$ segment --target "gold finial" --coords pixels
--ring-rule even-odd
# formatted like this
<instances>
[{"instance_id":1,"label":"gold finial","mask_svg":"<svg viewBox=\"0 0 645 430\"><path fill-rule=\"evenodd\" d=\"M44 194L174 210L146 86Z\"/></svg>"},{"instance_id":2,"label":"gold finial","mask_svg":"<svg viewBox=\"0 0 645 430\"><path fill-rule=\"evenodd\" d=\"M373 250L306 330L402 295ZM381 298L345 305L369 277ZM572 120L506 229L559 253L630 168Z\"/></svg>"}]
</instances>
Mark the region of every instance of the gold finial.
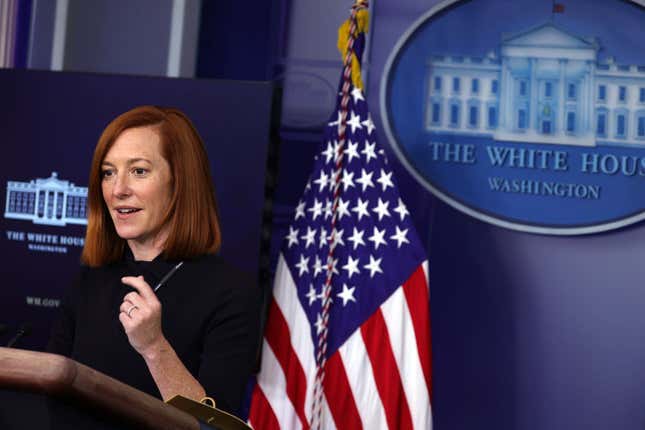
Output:
<instances>
[{"instance_id":1,"label":"gold finial","mask_svg":"<svg viewBox=\"0 0 645 430\"><path fill-rule=\"evenodd\" d=\"M353 36L356 37L360 34L368 32L369 16L367 8L368 4L368 0L356 0L354 7L361 8L356 11L356 27ZM347 53L347 47L351 25L351 20L347 19L340 27L338 31L338 42L337 46L344 60ZM355 54L352 54L351 59L351 76L353 85L360 89L364 88L361 76L361 68L358 59Z\"/></svg>"}]
</instances>

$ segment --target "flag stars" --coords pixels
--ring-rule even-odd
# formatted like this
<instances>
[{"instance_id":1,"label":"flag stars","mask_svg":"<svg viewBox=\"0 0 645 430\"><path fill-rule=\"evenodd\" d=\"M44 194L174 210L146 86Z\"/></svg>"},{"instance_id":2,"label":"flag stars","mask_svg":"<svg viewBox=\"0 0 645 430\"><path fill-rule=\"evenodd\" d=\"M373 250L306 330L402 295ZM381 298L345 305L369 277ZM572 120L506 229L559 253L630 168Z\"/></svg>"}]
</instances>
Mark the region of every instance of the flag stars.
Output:
<instances>
[{"instance_id":1,"label":"flag stars","mask_svg":"<svg viewBox=\"0 0 645 430\"><path fill-rule=\"evenodd\" d=\"M340 172L335 173L335 172L330 171L330 177L328 185L329 185L329 191L333 193L335 191L335 187L337 183L336 177L337 179L337 173L340 174Z\"/></svg>"},{"instance_id":2,"label":"flag stars","mask_svg":"<svg viewBox=\"0 0 645 430\"><path fill-rule=\"evenodd\" d=\"M361 124L365 126L367 129L367 134L370 135L375 128L375 126L371 118L371 114L368 114L368 116L367 120L363 121Z\"/></svg>"},{"instance_id":3,"label":"flag stars","mask_svg":"<svg viewBox=\"0 0 645 430\"><path fill-rule=\"evenodd\" d=\"M325 200L324 215L324 219L326 220L333 215L332 208L332 201L328 199Z\"/></svg>"},{"instance_id":4,"label":"flag stars","mask_svg":"<svg viewBox=\"0 0 645 430\"><path fill-rule=\"evenodd\" d=\"M372 277L377 273L383 273L382 268L381 270L380 266L382 259L383 258L375 259L370 255L369 260L370 258L370 260L369 264L362 266L370 271L370 278L374 278Z\"/></svg>"},{"instance_id":5,"label":"flag stars","mask_svg":"<svg viewBox=\"0 0 645 430\"><path fill-rule=\"evenodd\" d=\"M340 149L341 147L339 142L335 140L334 142L333 149L333 159L335 163L338 159L340 154Z\"/></svg>"},{"instance_id":6,"label":"flag stars","mask_svg":"<svg viewBox=\"0 0 645 430\"><path fill-rule=\"evenodd\" d=\"M315 324L316 332L317 335L320 334L323 330L324 325L321 313L318 313L317 315Z\"/></svg>"},{"instance_id":7,"label":"flag stars","mask_svg":"<svg viewBox=\"0 0 645 430\"><path fill-rule=\"evenodd\" d=\"M296 208L295 220L297 220L301 217L305 217L305 202L301 200L300 200Z\"/></svg>"},{"instance_id":8,"label":"flag stars","mask_svg":"<svg viewBox=\"0 0 645 430\"><path fill-rule=\"evenodd\" d=\"M360 269L359 271L358 266L360 259L358 258L354 259L350 256L348 256L347 263L341 268L347 271L347 275L348 279L352 279L350 278L355 274L360 274Z\"/></svg>"},{"instance_id":9,"label":"flag stars","mask_svg":"<svg viewBox=\"0 0 645 430\"><path fill-rule=\"evenodd\" d=\"M349 241L353 243L353 249L356 250L356 248L360 245L366 246L365 245L365 243L363 239L364 231L362 230L358 231L356 227L354 227L352 236L348 238L348 242Z\"/></svg>"},{"instance_id":10,"label":"flag stars","mask_svg":"<svg viewBox=\"0 0 645 430\"><path fill-rule=\"evenodd\" d=\"M356 302L356 300L354 296L355 287L349 287L345 284L344 285L343 283L342 292L337 294L337 297L341 298L343 301L343 306L347 306L346 305L349 301Z\"/></svg>"},{"instance_id":11,"label":"flag stars","mask_svg":"<svg viewBox=\"0 0 645 430\"><path fill-rule=\"evenodd\" d=\"M348 208L350 201L348 200L346 201L339 197L337 210L338 220L342 220L343 216L346 216L351 217L351 214Z\"/></svg>"},{"instance_id":12,"label":"flag stars","mask_svg":"<svg viewBox=\"0 0 645 430\"><path fill-rule=\"evenodd\" d=\"M342 171L339 170L335 171L330 171L329 190L333 192L337 184L341 184L340 183L339 177L341 176L341 172Z\"/></svg>"},{"instance_id":13,"label":"flag stars","mask_svg":"<svg viewBox=\"0 0 645 430\"><path fill-rule=\"evenodd\" d=\"M288 241L288 248L292 248L290 247L295 244L296 246L299 242L298 239L298 235L299 229L293 229L290 225L289 230L289 232L286 238Z\"/></svg>"},{"instance_id":14,"label":"flag stars","mask_svg":"<svg viewBox=\"0 0 645 430\"><path fill-rule=\"evenodd\" d=\"M305 273L309 273L308 263L309 261L309 257L305 257L305 256L301 254L299 262L295 264L296 268L298 268L299 272L299 276L301 276Z\"/></svg>"},{"instance_id":15,"label":"flag stars","mask_svg":"<svg viewBox=\"0 0 645 430\"><path fill-rule=\"evenodd\" d=\"M356 182L362 185L362 191L365 192L365 190L369 187L374 187L374 185L372 181L372 178L373 172L366 173L365 169L361 169L361 176L360 178L356 180Z\"/></svg>"},{"instance_id":16,"label":"flag stars","mask_svg":"<svg viewBox=\"0 0 645 430\"><path fill-rule=\"evenodd\" d=\"M327 234L326 229L321 227L319 239L319 248L321 248L327 244Z\"/></svg>"},{"instance_id":17,"label":"flag stars","mask_svg":"<svg viewBox=\"0 0 645 430\"><path fill-rule=\"evenodd\" d=\"M321 288L320 292L317 296L318 299L320 299L322 305L324 303L325 295L325 285L322 285Z\"/></svg>"},{"instance_id":18,"label":"flag stars","mask_svg":"<svg viewBox=\"0 0 645 430\"><path fill-rule=\"evenodd\" d=\"M330 140L329 142L328 140L326 150L322 152L322 155L324 155L326 159L325 163L327 163L327 165L334 156L334 149Z\"/></svg>"},{"instance_id":19,"label":"flag stars","mask_svg":"<svg viewBox=\"0 0 645 430\"><path fill-rule=\"evenodd\" d=\"M389 238L397 241L397 248L400 248L403 243L410 243L408 239L407 238L407 233L409 229L400 230L398 226L396 226L396 233Z\"/></svg>"},{"instance_id":20,"label":"flag stars","mask_svg":"<svg viewBox=\"0 0 645 430\"><path fill-rule=\"evenodd\" d=\"M363 216L370 216L367 207L369 200L363 201L360 197L357 199L357 203L355 207L351 209L352 211L357 213L358 218L359 222Z\"/></svg>"},{"instance_id":21,"label":"flag stars","mask_svg":"<svg viewBox=\"0 0 645 430\"><path fill-rule=\"evenodd\" d=\"M345 244L343 240L343 238L344 230L336 230L334 235L333 230L332 233L328 239L334 246L339 244L342 246L346 245ZM333 235L333 240L332 238Z\"/></svg>"},{"instance_id":22,"label":"flag stars","mask_svg":"<svg viewBox=\"0 0 645 430\"><path fill-rule=\"evenodd\" d=\"M398 202L398 206L393 210L396 212L400 215L400 219L402 222L406 215L410 215L405 205L399 197Z\"/></svg>"},{"instance_id":23,"label":"flag stars","mask_svg":"<svg viewBox=\"0 0 645 430\"><path fill-rule=\"evenodd\" d=\"M309 306L311 306L315 301L317 297L315 288L314 288L313 284L310 284L308 292L306 295L309 301Z\"/></svg>"},{"instance_id":24,"label":"flag stars","mask_svg":"<svg viewBox=\"0 0 645 430\"><path fill-rule=\"evenodd\" d=\"M341 110L338 110L337 112L337 116L336 120L328 123L329 126L335 126L339 125L342 121L342 114Z\"/></svg>"},{"instance_id":25,"label":"flag stars","mask_svg":"<svg viewBox=\"0 0 645 430\"><path fill-rule=\"evenodd\" d=\"M358 129L362 129L362 126L360 120L360 116L356 115L354 111L351 112L351 117L349 121L347 121L347 126L350 126L352 134L354 134L357 128Z\"/></svg>"},{"instance_id":26,"label":"flag stars","mask_svg":"<svg viewBox=\"0 0 645 430\"><path fill-rule=\"evenodd\" d=\"M313 181L313 182L319 186L319 191L317 192L322 192L323 189L327 186L330 179L322 169L321 169L319 178Z\"/></svg>"},{"instance_id":27,"label":"flag stars","mask_svg":"<svg viewBox=\"0 0 645 430\"><path fill-rule=\"evenodd\" d=\"M315 243L315 240L316 230L309 227L307 227L307 233L303 236L301 236L301 239L306 241L305 246L305 248L307 248L311 245Z\"/></svg>"},{"instance_id":28,"label":"flag stars","mask_svg":"<svg viewBox=\"0 0 645 430\"><path fill-rule=\"evenodd\" d=\"M376 159L377 157L375 150L376 142L375 142L370 145L369 141L366 141L365 144L364 148L361 152L361 154L364 154L366 158L366 164L370 164L369 163L371 159L372 158Z\"/></svg>"},{"instance_id":29,"label":"flag stars","mask_svg":"<svg viewBox=\"0 0 645 430\"><path fill-rule=\"evenodd\" d=\"M351 187L355 187L354 180L353 182L354 173L344 169L343 174L341 181L343 186L343 191L347 191L347 189Z\"/></svg>"},{"instance_id":30,"label":"flag stars","mask_svg":"<svg viewBox=\"0 0 645 430\"><path fill-rule=\"evenodd\" d=\"M345 151L345 155L347 156L347 164L351 163L354 157L355 158L360 159L360 156L357 149L358 149L358 142L353 143L349 140L348 143L347 147Z\"/></svg>"},{"instance_id":31,"label":"flag stars","mask_svg":"<svg viewBox=\"0 0 645 430\"><path fill-rule=\"evenodd\" d=\"M328 274L330 269L331 269L332 274L339 274L337 267L338 261L338 259L331 259L331 263L329 260L330 260L328 257L328 261L325 267L323 268L325 269L327 274Z\"/></svg>"},{"instance_id":32,"label":"flag stars","mask_svg":"<svg viewBox=\"0 0 645 430\"><path fill-rule=\"evenodd\" d=\"M382 218L386 216L390 218L391 215L388 209L389 203L390 202L383 202L381 198L379 197L378 199L377 206L371 210L377 214L378 214L378 219L380 222Z\"/></svg>"},{"instance_id":33,"label":"flag stars","mask_svg":"<svg viewBox=\"0 0 645 430\"><path fill-rule=\"evenodd\" d=\"M331 267L333 275L334 274L339 274L339 272L337 268L338 261L337 257L336 259L333 259L332 262Z\"/></svg>"},{"instance_id":34,"label":"flag stars","mask_svg":"<svg viewBox=\"0 0 645 430\"><path fill-rule=\"evenodd\" d=\"M373 234L367 239L372 242L373 242L374 246L374 249L377 250L380 245L385 245L387 244L384 238L385 233L386 229L380 230L376 227L373 227Z\"/></svg>"},{"instance_id":35,"label":"flag stars","mask_svg":"<svg viewBox=\"0 0 645 430\"><path fill-rule=\"evenodd\" d=\"M313 267L314 273L314 277L318 276L323 270L322 262L318 256L316 254L315 259L315 261Z\"/></svg>"},{"instance_id":36,"label":"flag stars","mask_svg":"<svg viewBox=\"0 0 645 430\"><path fill-rule=\"evenodd\" d=\"M392 182L392 172L386 173L382 168L380 171L380 176L377 180L376 182L380 183L382 186L382 191L385 192L388 186L394 188L394 186Z\"/></svg>"},{"instance_id":37,"label":"flag stars","mask_svg":"<svg viewBox=\"0 0 645 430\"><path fill-rule=\"evenodd\" d=\"M316 218L322 214L322 202L319 202L315 197L313 206L307 210L312 213L312 219L316 221Z\"/></svg>"},{"instance_id":38,"label":"flag stars","mask_svg":"<svg viewBox=\"0 0 645 430\"><path fill-rule=\"evenodd\" d=\"M353 97L355 105L359 100L365 100L362 92L360 88L354 87L352 91L351 92L352 97Z\"/></svg>"}]
</instances>

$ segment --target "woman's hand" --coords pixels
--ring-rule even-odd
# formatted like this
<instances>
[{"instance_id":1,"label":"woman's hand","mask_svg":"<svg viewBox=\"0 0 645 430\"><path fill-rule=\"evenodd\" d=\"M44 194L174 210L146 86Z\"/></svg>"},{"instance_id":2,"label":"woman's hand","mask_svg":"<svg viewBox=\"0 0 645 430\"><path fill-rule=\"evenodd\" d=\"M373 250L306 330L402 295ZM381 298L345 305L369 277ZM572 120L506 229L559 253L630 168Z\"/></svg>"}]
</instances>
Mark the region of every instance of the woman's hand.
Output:
<instances>
[{"instance_id":1,"label":"woman's hand","mask_svg":"<svg viewBox=\"0 0 645 430\"><path fill-rule=\"evenodd\" d=\"M158 353L166 342L161 329L161 304L152 289L142 276L134 277L130 276L121 278L123 283L132 287L137 291L126 294L120 307L119 319L123 326L131 346L140 354L146 358Z\"/></svg>"},{"instance_id":2,"label":"woman's hand","mask_svg":"<svg viewBox=\"0 0 645 430\"><path fill-rule=\"evenodd\" d=\"M161 304L152 289L142 276L121 278L123 283L132 287L137 291L128 293L121 304L119 318L124 328L131 345L145 360L151 375L165 401L177 394L196 400L202 399L206 395L204 388L186 368L164 336L161 327Z\"/></svg>"}]
</instances>

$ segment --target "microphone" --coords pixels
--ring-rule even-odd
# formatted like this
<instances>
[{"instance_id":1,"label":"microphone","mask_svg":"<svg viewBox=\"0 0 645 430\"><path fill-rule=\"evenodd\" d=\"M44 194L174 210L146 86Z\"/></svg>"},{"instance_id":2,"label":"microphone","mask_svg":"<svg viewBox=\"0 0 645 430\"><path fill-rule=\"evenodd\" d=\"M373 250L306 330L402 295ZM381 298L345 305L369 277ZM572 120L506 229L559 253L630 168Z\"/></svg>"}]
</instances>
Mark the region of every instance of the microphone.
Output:
<instances>
[{"instance_id":1,"label":"microphone","mask_svg":"<svg viewBox=\"0 0 645 430\"><path fill-rule=\"evenodd\" d=\"M14 337L7 343L6 347L9 348L16 344L20 339L27 336L31 333L32 329L32 327L30 323L23 323L19 328Z\"/></svg>"}]
</instances>

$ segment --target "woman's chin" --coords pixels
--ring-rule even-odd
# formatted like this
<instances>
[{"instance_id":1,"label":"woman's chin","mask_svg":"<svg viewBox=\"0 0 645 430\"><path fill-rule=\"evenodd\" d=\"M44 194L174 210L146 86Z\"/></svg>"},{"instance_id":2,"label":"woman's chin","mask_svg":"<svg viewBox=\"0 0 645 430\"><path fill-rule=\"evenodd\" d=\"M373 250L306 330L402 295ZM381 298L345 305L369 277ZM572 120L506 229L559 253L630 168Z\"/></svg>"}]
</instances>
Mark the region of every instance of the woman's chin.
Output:
<instances>
[{"instance_id":1,"label":"woman's chin","mask_svg":"<svg viewBox=\"0 0 645 430\"><path fill-rule=\"evenodd\" d=\"M140 233L129 229L117 229L117 235L122 239L128 241L135 241L140 237Z\"/></svg>"}]
</instances>

